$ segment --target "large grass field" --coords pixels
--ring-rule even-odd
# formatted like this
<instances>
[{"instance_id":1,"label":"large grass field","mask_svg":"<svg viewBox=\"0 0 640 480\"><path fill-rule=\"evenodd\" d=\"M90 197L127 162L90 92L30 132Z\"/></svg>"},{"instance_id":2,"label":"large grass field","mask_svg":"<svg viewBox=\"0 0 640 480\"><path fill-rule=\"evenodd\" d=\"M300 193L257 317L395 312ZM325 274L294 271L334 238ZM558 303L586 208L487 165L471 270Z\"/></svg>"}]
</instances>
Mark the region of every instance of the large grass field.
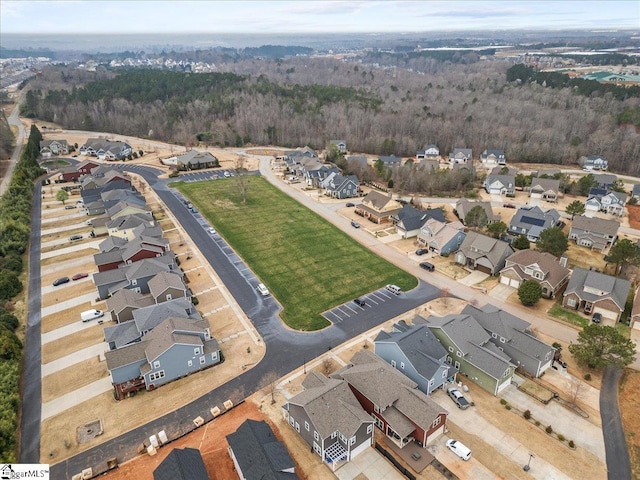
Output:
<instances>
[{"instance_id":1,"label":"large grass field","mask_svg":"<svg viewBox=\"0 0 640 480\"><path fill-rule=\"evenodd\" d=\"M242 205L237 185L234 179L187 183L177 182L172 185L188 197L265 284L283 306L282 318L290 327L300 330L317 330L330 325L321 313L337 305L390 283L396 284L404 290L410 290L418 284L417 279L371 252L337 228L275 188L261 177L251 177L246 204Z\"/></svg>"}]
</instances>

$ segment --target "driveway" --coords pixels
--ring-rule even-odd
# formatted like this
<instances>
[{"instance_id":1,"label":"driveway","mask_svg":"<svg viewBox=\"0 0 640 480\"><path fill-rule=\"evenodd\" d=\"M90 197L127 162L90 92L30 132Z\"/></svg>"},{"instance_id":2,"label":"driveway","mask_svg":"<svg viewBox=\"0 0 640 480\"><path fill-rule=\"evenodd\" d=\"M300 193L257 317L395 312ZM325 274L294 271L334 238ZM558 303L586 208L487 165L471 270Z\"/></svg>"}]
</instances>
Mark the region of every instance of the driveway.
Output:
<instances>
[{"instance_id":1,"label":"driveway","mask_svg":"<svg viewBox=\"0 0 640 480\"><path fill-rule=\"evenodd\" d=\"M475 270L465 277L458 280L458 283L468 286L471 286L479 283L483 281L489 277L489 275L485 273L478 270Z\"/></svg>"},{"instance_id":2,"label":"driveway","mask_svg":"<svg viewBox=\"0 0 640 480\"><path fill-rule=\"evenodd\" d=\"M499 299L503 302L506 302L509 296L515 292L517 292L515 288L500 283L489 291L488 295L493 298Z\"/></svg>"},{"instance_id":3,"label":"driveway","mask_svg":"<svg viewBox=\"0 0 640 480\"><path fill-rule=\"evenodd\" d=\"M351 480L362 479L361 475L368 479L402 480L406 479L395 468L392 464L385 459L375 448L371 447L363 452L354 459L344 465L334 473L339 480Z\"/></svg>"}]
</instances>

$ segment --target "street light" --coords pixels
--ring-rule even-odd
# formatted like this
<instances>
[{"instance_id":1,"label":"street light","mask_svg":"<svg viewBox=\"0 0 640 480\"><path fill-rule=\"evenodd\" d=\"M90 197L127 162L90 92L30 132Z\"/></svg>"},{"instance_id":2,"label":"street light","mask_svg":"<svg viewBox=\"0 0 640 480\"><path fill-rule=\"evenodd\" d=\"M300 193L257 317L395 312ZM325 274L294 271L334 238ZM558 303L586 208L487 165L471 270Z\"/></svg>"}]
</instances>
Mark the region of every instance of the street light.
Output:
<instances>
[{"instance_id":1,"label":"street light","mask_svg":"<svg viewBox=\"0 0 640 480\"><path fill-rule=\"evenodd\" d=\"M523 470L526 472L530 470L530 466L531 460L535 455L531 453L529 455L529 459L527 464L523 467Z\"/></svg>"}]
</instances>

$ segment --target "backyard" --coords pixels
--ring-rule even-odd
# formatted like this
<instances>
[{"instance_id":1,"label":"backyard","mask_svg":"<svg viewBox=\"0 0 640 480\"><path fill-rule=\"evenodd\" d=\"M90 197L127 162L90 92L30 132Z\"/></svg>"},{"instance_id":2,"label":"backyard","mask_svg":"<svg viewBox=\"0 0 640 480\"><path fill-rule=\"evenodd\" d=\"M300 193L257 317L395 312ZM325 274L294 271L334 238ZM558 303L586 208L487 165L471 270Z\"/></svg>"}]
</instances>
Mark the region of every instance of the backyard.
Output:
<instances>
[{"instance_id":1,"label":"backyard","mask_svg":"<svg viewBox=\"0 0 640 480\"><path fill-rule=\"evenodd\" d=\"M290 327L305 331L322 329L329 324L321 315L325 310L390 283L398 285L404 290L413 289L417 284L417 279L374 254L341 231L272 186L260 177L246 178L250 183L246 193L246 203L242 204L240 192L235 179L188 183L179 182L172 185L189 198L252 269L283 307L282 318Z\"/></svg>"}]
</instances>

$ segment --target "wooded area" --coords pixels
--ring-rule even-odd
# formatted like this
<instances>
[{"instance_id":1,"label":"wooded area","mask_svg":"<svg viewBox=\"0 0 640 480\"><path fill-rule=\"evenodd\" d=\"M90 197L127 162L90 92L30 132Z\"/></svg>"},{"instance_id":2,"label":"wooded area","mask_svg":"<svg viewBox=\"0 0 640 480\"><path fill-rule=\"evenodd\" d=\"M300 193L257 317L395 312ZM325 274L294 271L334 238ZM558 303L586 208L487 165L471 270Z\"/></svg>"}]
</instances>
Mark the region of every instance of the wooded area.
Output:
<instances>
[{"instance_id":1,"label":"wooded area","mask_svg":"<svg viewBox=\"0 0 640 480\"><path fill-rule=\"evenodd\" d=\"M158 139L193 146L199 138L218 145L273 144L294 147L306 145L322 150L332 138L346 139L350 151L411 157L428 143L435 143L445 157L454 148L472 148L476 159L484 149L505 149L508 161L573 164L583 155L602 155L608 158L610 170L634 174L640 173L640 138L637 127L620 121L633 118L640 107L640 97L617 99L613 93L592 92L585 96L570 86L507 82L509 64L495 59L460 63L443 62L429 55L406 60L401 68L335 60L331 58L294 57L283 60L248 59L216 64L220 73L183 73L153 70L124 71L119 74L103 70L96 73L57 68L45 72L32 85L36 90L26 105L39 118L57 122L68 128L104 131Z\"/></svg>"}]
</instances>

